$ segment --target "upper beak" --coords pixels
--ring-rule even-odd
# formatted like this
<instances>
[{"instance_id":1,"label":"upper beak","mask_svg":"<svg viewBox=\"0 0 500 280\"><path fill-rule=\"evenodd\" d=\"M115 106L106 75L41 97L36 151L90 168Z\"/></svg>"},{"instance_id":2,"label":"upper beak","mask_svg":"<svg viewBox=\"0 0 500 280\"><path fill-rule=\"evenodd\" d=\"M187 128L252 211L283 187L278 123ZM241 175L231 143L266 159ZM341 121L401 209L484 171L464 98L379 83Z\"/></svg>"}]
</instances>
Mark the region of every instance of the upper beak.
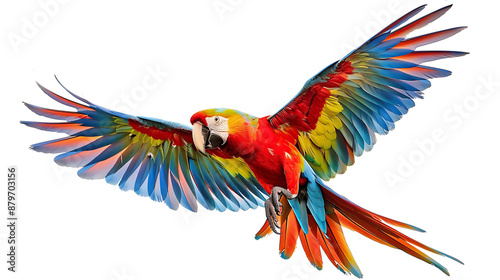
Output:
<instances>
[{"instance_id":1,"label":"upper beak","mask_svg":"<svg viewBox=\"0 0 500 280\"><path fill-rule=\"evenodd\" d=\"M206 154L205 149L205 145L206 139L207 139L210 132L208 128L201 123L200 122L196 122L193 124L193 128L192 135L195 146L197 150L204 154Z\"/></svg>"}]
</instances>

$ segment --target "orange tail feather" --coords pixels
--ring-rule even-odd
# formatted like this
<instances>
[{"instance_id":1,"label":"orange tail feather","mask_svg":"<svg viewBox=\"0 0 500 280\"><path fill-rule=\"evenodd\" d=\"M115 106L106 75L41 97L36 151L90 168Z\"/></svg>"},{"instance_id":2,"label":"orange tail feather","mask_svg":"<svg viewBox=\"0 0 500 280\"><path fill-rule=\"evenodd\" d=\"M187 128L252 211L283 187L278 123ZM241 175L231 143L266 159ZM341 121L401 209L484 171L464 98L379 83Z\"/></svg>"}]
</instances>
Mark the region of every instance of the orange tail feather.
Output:
<instances>
[{"instance_id":1,"label":"orange tail feather","mask_svg":"<svg viewBox=\"0 0 500 280\"><path fill-rule=\"evenodd\" d=\"M281 200L283 207L279 220L281 227L279 250L282 257L286 259L290 258L294 252L299 237L305 253L312 265L319 269L323 266L321 253L322 249L332 264L344 273L351 273L361 279L362 274L346 242L342 229L344 227L351 229L377 242L393 248L399 249L417 258L435 266L449 276L447 269L423 252L419 248L450 258L460 263L459 260L425 245L413 239L394 229L391 225L423 232L423 230L413 226L381 216L360 207L328 189L324 188L323 193L325 200L327 230L326 234L319 228L312 215L308 216L309 228L308 235L301 229L295 214L286 199ZM256 236L256 240L273 232L267 220Z\"/></svg>"}]
</instances>

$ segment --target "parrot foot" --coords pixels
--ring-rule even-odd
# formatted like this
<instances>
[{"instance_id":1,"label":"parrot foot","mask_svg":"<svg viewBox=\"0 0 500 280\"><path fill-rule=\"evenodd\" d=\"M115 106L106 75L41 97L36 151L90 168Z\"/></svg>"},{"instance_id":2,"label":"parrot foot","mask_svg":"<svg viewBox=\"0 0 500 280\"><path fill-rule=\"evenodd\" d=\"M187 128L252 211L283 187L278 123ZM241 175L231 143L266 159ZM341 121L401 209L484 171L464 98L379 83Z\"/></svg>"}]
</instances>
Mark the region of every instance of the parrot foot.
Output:
<instances>
[{"instance_id":1,"label":"parrot foot","mask_svg":"<svg viewBox=\"0 0 500 280\"><path fill-rule=\"evenodd\" d=\"M280 201L281 197L284 196L288 199L293 199L298 195L293 195L289 190L279 187L274 187L271 191L270 197L264 203L267 220L273 232L277 234L281 234L279 230L281 227L279 226L277 216L281 215L282 209L282 205Z\"/></svg>"}]
</instances>

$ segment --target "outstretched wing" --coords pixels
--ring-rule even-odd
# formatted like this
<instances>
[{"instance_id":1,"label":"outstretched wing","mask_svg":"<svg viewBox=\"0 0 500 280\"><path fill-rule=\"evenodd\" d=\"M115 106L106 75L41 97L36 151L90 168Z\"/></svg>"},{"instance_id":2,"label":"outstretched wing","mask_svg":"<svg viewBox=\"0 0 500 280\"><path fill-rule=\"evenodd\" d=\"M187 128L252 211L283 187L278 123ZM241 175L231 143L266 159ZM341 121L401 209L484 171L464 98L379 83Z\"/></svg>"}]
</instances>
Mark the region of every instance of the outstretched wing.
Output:
<instances>
[{"instance_id":1,"label":"outstretched wing","mask_svg":"<svg viewBox=\"0 0 500 280\"><path fill-rule=\"evenodd\" d=\"M423 63L444 58L461 56L468 53L451 51L414 51L418 47L445 39L465 29L465 27L454 28L411 38L406 38L409 33L426 25L443 15L452 6L450 5L427 15L398 29L395 29L422 10L424 5L410 12L389 25L343 59L327 67L307 82L297 96L276 114L269 117L270 123L276 128L293 127L299 130L297 146L317 174L324 180L332 178L338 173L345 173L346 167L354 163L354 156L359 156L365 151L371 150L376 141L375 133L384 135L394 128L394 123L415 105L413 99L422 97L421 91L431 86L429 79L448 76L452 73L446 70L420 65Z\"/></svg>"},{"instance_id":2,"label":"outstretched wing","mask_svg":"<svg viewBox=\"0 0 500 280\"><path fill-rule=\"evenodd\" d=\"M47 153L57 153L55 160L58 165L82 168L77 172L80 177L87 179L104 179L109 183L117 185L123 190L132 190L142 196L149 196L152 200L166 203L171 208L175 210L181 205L192 211L197 211L197 201L207 209L223 211L227 209L234 211L262 206L267 194L248 167L241 159L223 159L204 155L197 151L193 143L191 128L177 123L148 118L131 116L106 109L68 92L85 104L81 104L62 97L39 85L46 94L56 101L77 110L72 112L47 109L24 103L29 109L39 115L64 121L56 123L22 121L25 125L43 130L66 133L67 137L31 145L32 150Z\"/></svg>"}]
</instances>

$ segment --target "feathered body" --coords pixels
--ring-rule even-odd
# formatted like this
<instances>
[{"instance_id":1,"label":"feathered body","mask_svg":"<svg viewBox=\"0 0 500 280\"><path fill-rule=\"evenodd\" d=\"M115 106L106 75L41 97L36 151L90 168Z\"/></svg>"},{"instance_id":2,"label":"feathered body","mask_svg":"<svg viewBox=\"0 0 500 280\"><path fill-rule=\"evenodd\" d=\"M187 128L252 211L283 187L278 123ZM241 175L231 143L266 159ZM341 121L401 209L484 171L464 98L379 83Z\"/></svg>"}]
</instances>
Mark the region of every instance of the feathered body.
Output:
<instances>
[{"instance_id":1,"label":"feathered body","mask_svg":"<svg viewBox=\"0 0 500 280\"><path fill-rule=\"evenodd\" d=\"M41 86L46 94L60 103L77 111L64 111L48 109L26 104L29 109L39 115L62 121L54 123L40 122L21 122L28 126L44 130L66 133L70 136L32 145L33 150L48 153L59 153L54 160L60 165L80 168L78 176L88 179L102 178L124 190L132 190L138 194L164 203L174 210L181 206L196 212L199 204L208 209L239 211L265 206L267 220L256 236L257 240L281 227L279 250L283 258L291 257L299 239L309 261L317 268L322 268L322 251L341 272L362 276L343 235L342 228L349 228L377 242L398 249L435 266L448 275L446 268L425 254L421 249L461 261L427 246L397 231L393 226L422 231L416 227L375 214L351 202L326 186L323 180L328 180L343 172L365 151L371 150L376 140L376 134L385 135L395 127L395 123L415 105L413 99L422 98L422 91L430 86L430 79L449 76L452 72L421 64L434 60L465 55L467 53L452 51L416 51L417 48L452 36L466 27L458 27L410 38L407 34L428 24L443 15L451 6L445 7L401 27L400 26L422 10L422 6L399 18L342 59L328 66L308 81L295 97L273 116L257 117L232 109L209 109L195 113L191 119L192 127L171 122L119 113L94 104L68 91L74 97L83 103L64 98Z\"/></svg>"},{"instance_id":2,"label":"feathered body","mask_svg":"<svg viewBox=\"0 0 500 280\"><path fill-rule=\"evenodd\" d=\"M303 162L302 157L296 146L296 136L298 133L295 128L290 128L283 130L273 127L269 122L268 117L258 118L235 110L225 109L209 109L194 114L191 119L191 124L199 121L206 125L206 118L217 115L225 117L229 120L230 135L225 145L216 149L207 150L208 154L228 159L235 158L241 158L248 166L264 189L270 194L272 187L279 186L288 188L292 193L297 194L299 184L299 175L301 170L303 170Z\"/></svg>"}]
</instances>

